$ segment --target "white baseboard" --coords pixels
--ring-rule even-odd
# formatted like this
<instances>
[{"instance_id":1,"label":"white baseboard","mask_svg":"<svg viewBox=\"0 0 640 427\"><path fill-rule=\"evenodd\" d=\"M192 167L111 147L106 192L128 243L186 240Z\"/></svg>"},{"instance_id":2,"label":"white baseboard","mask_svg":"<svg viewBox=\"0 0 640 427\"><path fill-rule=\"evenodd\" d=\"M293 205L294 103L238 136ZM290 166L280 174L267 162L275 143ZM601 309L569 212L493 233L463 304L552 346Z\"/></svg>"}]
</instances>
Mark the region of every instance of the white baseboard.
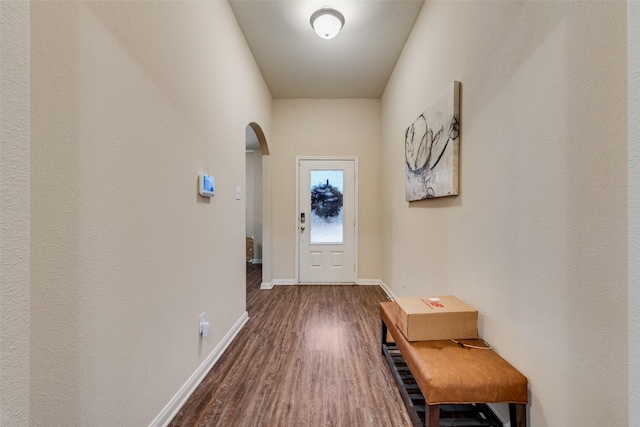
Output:
<instances>
[{"instance_id":1,"label":"white baseboard","mask_svg":"<svg viewBox=\"0 0 640 427\"><path fill-rule=\"evenodd\" d=\"M276 286L285 285L296 285L298 284L296 280L294 279L275 279L270 282L262 282L260 288L266 290L273 289L275 285Z\"/></svg>"},{"instance_id":2,"label":"white baseboard","mask_svg":"<svg viewBox=\"0 0 640 427\"><path fill-rule=\"evenodd\" d=\"M384 282L385 281L380 280L379 283L380 286L385 292L392 301L394 301L396 298L395 294L393 292Z\"/></svg>"},{"instance_id":3,"label":"white baseboard","mask_svg":"<svg viewBox=\"0 0 640 427\"><path fill-rule=\"evenodd\" d=\"M248 320L248 313L245 311L238 321L234 325L221 341L197 369L152 422L149 427L166 427L175 416L183 405L219 359Z\"/></svg>"},{"instance_id":4,"label":"white baseboard","mask_svg":"<svg viewBox=\"0 0 640 427\"><path fill-rule=\"evenodd\" d=\"M379 279L368 279L358 278L356 284L359 285L365 285L380 286L381 282L381 280Z\"/></svg>"},{"instance_id":5,"label":"white baseboard","mask_svg":"<svg viewBox=\"0 0 640 427\"><path fill-rule=\"evenodd\" d=\"M294 279L274 279L273 282L274 285L296 285L298 284L296 280Z\"/></svg>"}]
</instances>

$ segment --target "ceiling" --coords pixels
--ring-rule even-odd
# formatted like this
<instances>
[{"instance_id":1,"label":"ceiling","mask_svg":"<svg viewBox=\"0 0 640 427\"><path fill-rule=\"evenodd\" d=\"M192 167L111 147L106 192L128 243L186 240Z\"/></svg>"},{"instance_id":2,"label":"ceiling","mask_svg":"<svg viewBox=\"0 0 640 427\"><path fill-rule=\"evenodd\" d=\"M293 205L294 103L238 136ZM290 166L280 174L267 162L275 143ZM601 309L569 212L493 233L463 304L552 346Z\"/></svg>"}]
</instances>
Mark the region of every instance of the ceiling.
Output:
<instances>
[{"instance_id":1,"label":"ceiling","mask_svg":"<svg viewBox=\"0 0 640 427\"><path fill-rule=\"evenodd\" d=\"M273 98L380 98L423 4L423 0L354 0L228 0ZM345 17L345 24L341 32L334 39L326 40L317 36L311 27L309 19L312 13L324 6L330 6L340 11Z\"/></svg>"}]
</instances>

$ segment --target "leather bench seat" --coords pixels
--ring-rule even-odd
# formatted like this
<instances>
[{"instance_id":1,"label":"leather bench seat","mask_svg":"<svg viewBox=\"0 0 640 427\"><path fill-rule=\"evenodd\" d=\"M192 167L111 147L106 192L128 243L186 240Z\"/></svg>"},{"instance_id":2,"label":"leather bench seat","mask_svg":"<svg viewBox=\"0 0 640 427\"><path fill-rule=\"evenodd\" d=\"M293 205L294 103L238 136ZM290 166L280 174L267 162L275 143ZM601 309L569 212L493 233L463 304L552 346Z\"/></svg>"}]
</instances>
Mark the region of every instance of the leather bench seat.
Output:
<instances>
[{"instance_id":1,"label":"leather bench seat","mask_svg":"<svg viewBox=\"0 0 640 427\"><path fill-rule=\"evenodd\" d=\"M409 342L395 323L392 302L381 302L380 307L381 318L407 364L428 405L482 403L499 403L524 404L528 403L527 378L494 351L469 348L463 347L451 341L427 341ZM482 340L458 340L463 343L479 346L485 346Z\"/></svg>"}]
</instances>

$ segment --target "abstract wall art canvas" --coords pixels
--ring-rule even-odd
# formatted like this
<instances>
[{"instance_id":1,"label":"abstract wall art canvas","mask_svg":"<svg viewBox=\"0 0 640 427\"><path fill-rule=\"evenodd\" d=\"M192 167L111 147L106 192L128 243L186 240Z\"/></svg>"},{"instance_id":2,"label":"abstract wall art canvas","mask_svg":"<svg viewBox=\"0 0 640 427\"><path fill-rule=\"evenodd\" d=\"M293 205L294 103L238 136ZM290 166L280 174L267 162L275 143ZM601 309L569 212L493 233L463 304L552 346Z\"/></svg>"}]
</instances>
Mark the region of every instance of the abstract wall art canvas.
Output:
<instances>
[{"instance_id":1,"label":"abstract wall art canvas","mask_svg":"<svg viewBox=\"0 0 640 427\"><path fill-rule=\"evenodd\" d=\"M405 159L406 181L405 188L407 201L413 201L431 198L458 195L458 165L460 126L459 96L460 82L453 82L441 97L434 102L405 130Z\"/></svg>"}]
</instances>

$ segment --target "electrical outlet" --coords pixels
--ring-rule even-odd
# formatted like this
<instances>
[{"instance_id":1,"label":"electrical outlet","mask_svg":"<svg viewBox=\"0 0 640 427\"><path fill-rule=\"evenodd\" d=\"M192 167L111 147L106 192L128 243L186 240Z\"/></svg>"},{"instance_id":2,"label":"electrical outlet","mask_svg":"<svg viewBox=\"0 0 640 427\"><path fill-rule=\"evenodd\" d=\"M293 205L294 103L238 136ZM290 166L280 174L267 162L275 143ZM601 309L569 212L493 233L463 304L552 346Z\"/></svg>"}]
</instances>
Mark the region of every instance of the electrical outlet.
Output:
<instances>
[{"instance_id":1,"label":"electrical outlet","mask_svg":"<svg viewBox=\"0 0 640 427\"><path fill-rule=\"evenodd\" d=\"M211 323L206 321L206 313L203 313L199 315L199 334L204 338L205 338L209 335Z\"/></svg>"}]
</instances>

